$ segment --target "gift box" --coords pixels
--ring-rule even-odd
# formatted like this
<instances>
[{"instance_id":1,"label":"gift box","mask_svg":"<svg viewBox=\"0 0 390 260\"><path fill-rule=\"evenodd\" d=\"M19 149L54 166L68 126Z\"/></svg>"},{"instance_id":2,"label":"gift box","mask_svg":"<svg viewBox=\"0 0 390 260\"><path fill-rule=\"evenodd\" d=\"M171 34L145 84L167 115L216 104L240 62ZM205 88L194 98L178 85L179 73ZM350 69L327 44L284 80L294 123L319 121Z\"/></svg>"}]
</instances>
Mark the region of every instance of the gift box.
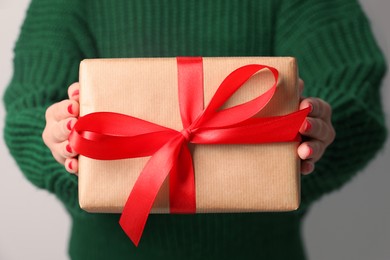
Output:
<instances>
[{"instance_id":1,"label":"gift box","mask_svg":"<svg viewBox=\"0 0 390 260\"><path fill-rule=\"evenodd\" d=\"M221 212L291 211L299 208L300 198L300 161L297 155L298 138L287 141L270 140L260 143L234 141L227 144L192 142L188 134L196 137L197 133L183 132L182 103L199 102L193 89L186 90L186 98L181 100L178 85L187 80L189 87L200 88L202 107L208 104L228 75L240 68L250 65L266 65L265 68L258 69L244 80L242 85L217 111L227 109L250 101L270 91L271 87L276 84L274 93L253 118L259 119L281 117L298 110L299 97L297 67L295 59L290 57L217 57L197 59L201 66L194 72L190 62L183 61L180 70L177 58L86 59L80 63L80 118L99 112L116 113L142 119L140 130L145 121L173 130L184 135L182 147L188 147L192 160L195 209L195 213ZM121 213L137 180L153 153L143 156L140 151L140 157L130 158L89 158L94 156L79 156L79 201L81 208L89 212ZM162 182L150 213L172 213L172 187L181 181L172 184L169 174ZM98 126L116 126L117 121L113 118L103 125L99 120ZM117 148L105 148L108 155L118 153ZM186 79L186 73L195 73L195 78ZM230 119L229 110L221 119L226 120ZM278 139L278 129L269 129ZM125 126L130 130L138 121ZM142 140L146 146L152 138ZM105 138L99 137L94 140L98 142ZM136 142L139 147L143 150L143 145ZM133 144L129 143L127 147L132 148ZM246 136L245 130L239 130ZM244 77L238 73L237 78ZM274 72L269 69L276 68Z\"/></svg>"}]
</instances>

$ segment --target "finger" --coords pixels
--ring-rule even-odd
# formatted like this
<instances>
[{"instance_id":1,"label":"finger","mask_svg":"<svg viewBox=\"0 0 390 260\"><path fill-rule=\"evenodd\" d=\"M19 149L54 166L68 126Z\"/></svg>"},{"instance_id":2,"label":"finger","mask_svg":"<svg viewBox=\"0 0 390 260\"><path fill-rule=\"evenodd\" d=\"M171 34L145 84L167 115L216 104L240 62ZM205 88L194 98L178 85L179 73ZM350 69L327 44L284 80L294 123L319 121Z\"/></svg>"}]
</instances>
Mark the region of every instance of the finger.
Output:
<instances>
[{"instance_id":1,"label":"finger","mask_svg":"<svg viewBox=\"0 0 390 260\"><path fill-rule=\"evenodd\" d=\"M76 158L69 158L67 159L66 159L64 164L65 168L68 172L73 174L78 175L78 159Z\"/></svg>"},{"instance_id":2,"label":"finger","mask_svg":"<svg viewBox=\"0 0 390 260\"><path fill-rule=\"evenodd\" d=\"M57 150L53 149L52 152L52 154L55 160L59 163L63 165L64 165L65 161L65 158L58 153Z\"/></svg>"},{"instance_id":3,"label":"finger","mask_svg":"<svg viewBox=\"0 0 390 260\"><path fill-rule=\"evenodd\" d=\"M53 140L51 141L59 143L67 140L71 131L77 120L76 118L68 118L63 120L62 120L54 124L51 131L53 134Z\"/></svg>"},{"instance_id":4,"label":"finger","mask_svg":"<svg viewBox=\"0 0 390 260\"><path fill-rule=\"evenodd\" d=\"M334 130L332 126L327 122L326 123L323 119L317 118L308 117L302 125L299 131L302 135L308 137L319 140L323 142L327 145L331 143L333 141L334 137Z\"/></svg>"},{"instance_id":5,"label":"finger","mask_svg":"<svg viewBox=\"0 0 390 260\"><path fill-rule=\"evenodd\" d=\"M303 108L311 107L311 111L309 114L310 117L316 117L321 118L327 121L330 121L332 112L330 105L322 99L310 97L311 98L306 98L301 101L300 105L300 109L305 109Z\"/></svg>"},{"instance_id":6,"label":"finger","mask_svg":"<svg viewBox=\"0 0 390 260\"><path fill-rule=\"evenodd\" d=\"M77 117L79 114L79 103L73 100L63 100L63 101L56 103L49 107L46 111L46 121L49 122L54 120L55 121L60 121L69 117Z\"/></svg>"},{"instance_id":7,"label":"finger","mask_svg":"<svg viewBox=\"0 0 390 260\"><path fill-rule=\"evenodd\" d=\"M301 174L303 175L307 175L313 172L315 168L315 165L313 161L311 160L305 160L301 161Z\"/></svg>"},{"instance_id":8,"label":"finger","mask_svg":"<svg viewBox=\"0 0 390 260\"><path fill-rule=\"evenodd\" d=\"M68 89L68 95L70 100L74 100L78 102L79 100L79 94L80 86L79 82L74 82L76 83L71 84Z\"/></svg>"},{"instance_id":9,"label":"finger","mask_svg":"<svg viewBox=\"0 0 390 260\"><path fill-rule=\"evenodd\" d=\"M65 158L74 157L77 155L77 154L74 149L73 150L69 143L70 142L66 141L62 143L62 151L65 157Z\"/></svg>"},{"instance_id":10,"label":"finger","mask_svg":"<svg viewBox=\"0 0 390 260\"><path fill-rule=\"evenodd\" d=\"M53 156L56 160L58 162L63 165L65 165L66 161L75 157L78 155L70 146L68 141L63 141L65 142L55 144L52 149L52 152Z\"/></svg>"},{"instance_id":11,"label":"finger","mask_svg":"<svg viewBox=\"0 0 390 260\"><path fill-rule=\"evenodd\" d=\"M60 158L61 163L64 164L64 163L66 159L74 157L78 155L70 146L68 141L63 141L65 142L55 144L52 150L54 155L56 155L55 158Z\"/></svg>"},{"instance_id":12,"label":"finger","mask_svg":"<svg viewBox=\"0 0 390 260\"><path fill-rule=\"evenodd\" d=\"M325 144L317 140L311 140L313 141L309 141L301 143L297 149L298 155L302 160L305 160L312 159L313 162L317 162L322 156L325 150Z\"/></svg>"}]
</instances>

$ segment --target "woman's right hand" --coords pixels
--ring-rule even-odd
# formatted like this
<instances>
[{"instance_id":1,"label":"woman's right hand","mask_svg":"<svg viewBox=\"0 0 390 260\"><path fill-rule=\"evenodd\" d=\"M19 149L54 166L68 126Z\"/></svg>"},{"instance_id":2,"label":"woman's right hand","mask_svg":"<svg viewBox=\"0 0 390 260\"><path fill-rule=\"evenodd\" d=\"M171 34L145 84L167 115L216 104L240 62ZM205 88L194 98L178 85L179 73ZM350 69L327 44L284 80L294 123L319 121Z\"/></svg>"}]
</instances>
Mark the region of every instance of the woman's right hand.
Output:
<instances>
[{"instance_id":1,"label":"woman's right hand","mask_svg":"<svg viewBox=\"0 0 390 260\"><path fill-rule=\"evenodd\" d=\"M68 87L68 99L62 101L54 104L47 108L46 113L46 125L42 135L43 140L46 145L51 151L55 159L60 163L65 166L66 170L71 173L77 174L78 170L78 161L77 156L78 154L73 151L69 144L68 139L71 130L75 124L79 115L79 91L80 87L78 82L77 82Z\"/></svg>"}]
</instances>

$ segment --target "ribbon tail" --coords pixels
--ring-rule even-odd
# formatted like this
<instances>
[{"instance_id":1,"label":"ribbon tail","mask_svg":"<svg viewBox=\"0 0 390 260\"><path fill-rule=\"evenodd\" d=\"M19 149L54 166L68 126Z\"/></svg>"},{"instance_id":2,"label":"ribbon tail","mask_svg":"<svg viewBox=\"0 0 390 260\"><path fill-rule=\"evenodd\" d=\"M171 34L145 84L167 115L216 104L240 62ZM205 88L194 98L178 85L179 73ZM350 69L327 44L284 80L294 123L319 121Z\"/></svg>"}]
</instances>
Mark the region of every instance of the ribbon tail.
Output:
<instances>
[{"instance_id":1,"label":"ribbon tail","mask_svg":"<svg viewBox=\"0 0 390 260\"><path fill-rule=\"evenodd\" d=\"M137 180L132 190L124 207L119 223L124 231L136 246L138 246L141 237L149 214L159 190L167 176L176 162L183 142L183 137L179 135L173 138L168 142L150 158Z\"/></svg>"},{"instance_id":2,"label":"ribbon tail","mask_svg":"<svg viewBox=\"0 0 390 260\"><path fill-rule=\"evenodd\" d=\"M172 169L169 175L170 202L170 213L184 213L188 214L197 212L196 211L195 180L194 173L193 163L191 155L187 145L183 145L176 165Z\"/></svg>"}]
</instances>

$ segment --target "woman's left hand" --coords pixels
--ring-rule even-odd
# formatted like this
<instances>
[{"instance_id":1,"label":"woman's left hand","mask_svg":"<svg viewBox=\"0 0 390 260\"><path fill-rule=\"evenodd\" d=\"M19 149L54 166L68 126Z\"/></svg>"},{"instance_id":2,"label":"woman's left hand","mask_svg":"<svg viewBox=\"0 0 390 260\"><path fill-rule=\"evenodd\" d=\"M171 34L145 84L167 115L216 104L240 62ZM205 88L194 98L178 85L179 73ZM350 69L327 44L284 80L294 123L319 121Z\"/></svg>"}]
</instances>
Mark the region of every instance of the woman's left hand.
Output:
<instances>
[{"instance_id":1,"label":"woman's left hand","mask_svg":"<svg viewBox=\"0 0 390 260\"><path fill-rule=\"evenodd\" d=\"M303 141L298 148L298 154L301 159L301 172L304 176L314 171L315 164L322 156L327 147L335 140L335 131L331 123L332 109L329 104L320 98L309 97L307 98L301 98L299 109L303 109L311 106L311 111L305 121L302 125L299 131L303 137ZM299 81L300 93L303 93L304 83L301 79Z\"/></svg>"}]
</instances>

